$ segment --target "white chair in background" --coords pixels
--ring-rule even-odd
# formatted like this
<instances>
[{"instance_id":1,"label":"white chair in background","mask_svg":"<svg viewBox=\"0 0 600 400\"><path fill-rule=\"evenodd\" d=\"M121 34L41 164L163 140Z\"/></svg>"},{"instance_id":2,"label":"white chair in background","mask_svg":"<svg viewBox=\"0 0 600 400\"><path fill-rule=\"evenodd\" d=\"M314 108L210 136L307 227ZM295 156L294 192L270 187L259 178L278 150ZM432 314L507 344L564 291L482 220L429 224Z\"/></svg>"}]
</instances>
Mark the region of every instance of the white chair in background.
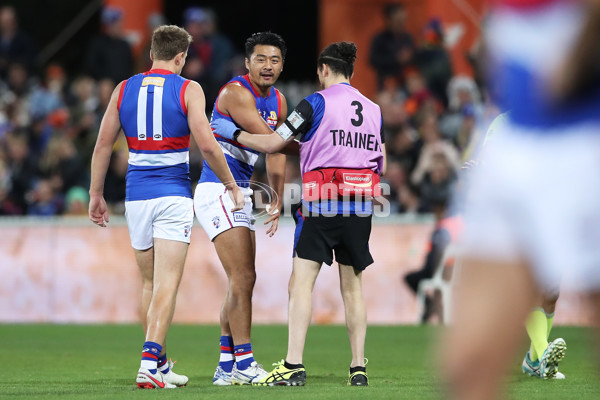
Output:
<instances>
[{"instance_id":1,"label":"white chair in background","mask_svg":"<svg viewBox=\"0 0 600 400\"><path fill-rule=\"evenodd\" d=\"M457 277L459 262L457 257L455 244L449 244L446 248L436 268L432 278L422 280L419 284L417 292L417 297L419 313L418 312L419 323L424 311L427 293L431 293L435 297L435 292L439 291L441 295L441 301L443 313L443 320L444 324L449 324L451 320L452 283ZM447 264L450 259L453 259L452 272L450 280L444 278L444 272L446 268L450 268Z\"/></svg>"}]
</instances>

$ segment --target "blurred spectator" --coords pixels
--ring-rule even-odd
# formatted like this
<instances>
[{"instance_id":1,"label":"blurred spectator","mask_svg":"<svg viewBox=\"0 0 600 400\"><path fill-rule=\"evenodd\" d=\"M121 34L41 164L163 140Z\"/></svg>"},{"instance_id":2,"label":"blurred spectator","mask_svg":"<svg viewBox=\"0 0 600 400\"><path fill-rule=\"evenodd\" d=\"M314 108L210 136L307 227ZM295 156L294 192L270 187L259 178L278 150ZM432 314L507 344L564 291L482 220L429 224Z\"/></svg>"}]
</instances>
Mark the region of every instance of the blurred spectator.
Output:
<instances>
[{"instance_id":1,"label":"blurred spectator","mask_svg":"<svg viewBox=\"0 0 600 400\"><path fill-rule=\"evenodd\" d=\"M128 78L132 74L133 68L133 58L131 48L128 42L123 39L124 35L122 24L123 12L121 9L114 7L104 7L101 14L101 19L103 32L91 41L86 57L86 68L88 73L97 80L108 78L117 83Z\"/></svg>"},{"instance_id":2,"label":"blurred spectator","mask_svg":"<svg viewBox=\"0 0 600 400\"><path fill-rule=\"evenodd\" d=\"M152 35L155 29L160 26L167 24L166 18L163 14L157 13L153 13L148 16L146 23L146 41L143 47L141 52L136 61L136 72L141 73L150 70L152 63L150 57L151 41Z\"/></svg>"},{"instance_id":3,"label":"blurred spectator","mask_svg":"<svg viewBox=\"0 0 600 400\"><path fill-rule=\"evenodd\" d=\"M400 82L403 73L403 69L411 63L414 51L414 42L412 37L405 29L405 25L406 14L402 5L396 3L384 6L385 30L376 35L372 40L369 59L371 64L375 69L377 73L378 83L378 87L382 88L386 78L391 77L396 79Z\"/></svg>"},{"instance_id":4,"label":"blurred spectator","mask_svg":"<svg viewBox=\"0 0 600 400\"><path fill-rule=\"evenodd\" d=\"M447 202L443 201L436 204L434 215L436 219L435 227L432 233L423 267L419 270L407 274L404 279L409 288L416 294L418 290L419 285L422 280L432 278L437 268L451 266L454 260L447 260L447 264L443 266L440 265L447 247L458 238L462 229L462 220L458 215L447 214ZM422 323L426 323L433 315L437 314L441 322L442 314L439 292L432 295L427 295L425 301L425 308L420 318Z\"/></svg>"},{"instance_id":5,"label":"blurred spectator","mask_svg":"<svg viewBox=\"0 0 600 400\"><path fill-rule=\"evenodd\" d=\"M406 124L401 127L392 140L388 140L389 146L386 147L390 155L389 159L398 162L406 173L412 172L417 163L421 149L423 145L422 141L418 140L418 134L410 125Z\"/></svg>"},{"instance_id":6,"label":"blurred spectator","mask_svg":"<svg viewBox=\"0 0 600 400\"><path fill-rule=\"evenodd\" d=\"M434 169L438 172L441 161L435 155L442 154L451 174L455 176L460 167L461 161L457 149L449 142L442 139L438 130L436 115L431 114L424 117L419 128L419 132L423 145L416 167L411 175L411 183L420 187L427 175L431 176Z\"/></svg>"},{"instance_id":7,"label":"blurred spectator","mask_svg":"<svg viewBox=\"0 0 600 400\"><path fill-rule=\"evenodd\" d=\"M440 120L440 130L444 137L455 142L461 150L467 147L476 122L482 122L483 114L483 107L481 103L481 96L474 80L470 77L460 75L452 78L449 83L447 91L448 91L449 105L448 110Z\"/></svg>"},{"instance_id":8,"label":"blurred spectator","mask_svg":"<svg viewBox=\"0 0 600 400\"><path fill-rule=\"evenodd\" d=\"M25 130L28 140L28 146L31 156L38 158L41 158L45 152L54 130L48 119L43 114L32 119L30 124Z\"/></svg>"},{"instance_id":9,"label":"blurred spectator","mask_svg":"<svg viewBox=\"0 0 600 400\"><path fill-rule=\"evenodd\" d=\"M55 111L61 108L65 107L64 99L64 93L66 82L66 73L62 67L56 64L50 64L46 69L46 73L45 78L42 83L34 88L29 100L29 112L33 119L43 118Z\"/></svg>"},{"instance_id":10,"label":"blurred spectator","mask_svg":"<svg viewBox=\"0 0 600 400\"><path fill-rule=\"evenodd\" d=\"M404 108L406 113L414 124L426 114L437 114L441 111L442 106L432 95L427 86L426 82L423 77L417 69L413 67L405 69L406 88L408 97L404 105Z\"/></svg>"},{"instance_id":11,"label":"blurred spectator","mask_svg":"<svg viewBox=\"0 0 600 400\"><path fill-rule=\"evenodd\" d=\"M71 121L67 135L72 139L79 153L84 160L90 160L93 152L97 135L97 129L96 110L98 109L99 101L96 92L96 82L91 78L87 76L82 76L75 79L71 86L71 90L74 100L69 110L71 117Z\"/></svg>"},{"instance_id":12,"label":"blurred spectator","mask_svg":"<svg viewBox=\"0 0 600 400\"><path fill-rule=\"evenodd\" d=\"M221 87L230 79L231 75L228 69L235 54L231 42L224 36L216 32L216 16L212 10L198 7L190 7L184 11L184 27L193 38L193 41L189 48L186 63L182 72L184 77L197 81L202 87L206 96L206 109L210 111Z\"/></svg>"},{"instance_id":13,"label":"blurred spectator","mask_svg":"<svg viewBox=\"0 0 600 400\"><path fill-rule=\"evenodd\" d=\"M7 157L3 148L0 146L0 215L17 215L22 213L22 209L16 204L14 199L10 197L11 185L11 172L7 164Z\"/></svg>"},{"instance_id":14,"label":"blurred spectator","mask_svg":"<svg viewBox=\"0 0 600 400\"><path fill-rule=\"evenodd\" d=\"M380 106L383 119L386 128L397 128L406 122L407 122L408 116L405 110L404 106L407 96L401 89L395 78L389 77L385 79L385 80L381 91L377 94L376 103Z\"/></svg>"},{"instance_id":15,"label":"blurred spectator","mask_svg":"<svg viewBox=\"0 0 600 400\"><path fill-rule=\"evenodd\" d=\"M104 114L110 101L111 96L113 91L115 87L115 83L109 78L105 78L97 82L97 106L94 111L95 115L95 119L97 130L99 130L99 125Z\"/></svg>"},{"instance_id":16,"label":"blurred spectator","mask_svg":"<svg viewBox=\"0 0 600 400\"><path fill-rule=\"evenodd\" d=\"M424 211L421 206L418 189L414 186L408 183L404 183L406 184L401 185L397 193L397 200L399 204L398 212L407 215L414 215L425 212Z\"/></svg>"},{"instance_id":17,"label":"blurred spectator","mask_svg":"<svg viewBox=\"0 0 600 400\"><path fill-rule=\"evenodd\" d=\"M392 160L388 160L387 168L386 173L384 177L382 177L382 182L389 185L390 191L389 196L386 196L391 205L392 212L396 212L398 208L397 197L397 193L399 189L404 183L406 179L406 172L398 162Z\"/></svg>"},{"instance_id":18,"label":"blurred spectator","mask_svg":"<svg viewBox=\"0 0 600 400\"><path fill-rule=\"evenodd\" d=\"M414 61L426 82L428 88L435 97L445 105L447 105L448 101L446 92L448 83L452 76L452 69L450 57L444 46L444 38L441 23L438 19L431 19L423 31L423 39L415 54Z\"/></svg>"},{"instance_id":19,"label":"blurred spectator","mask_svg":"<svg viewBox=\"0 0 600 400\"><path fill-rule=\"evenodd\" d=\"M28 73L34 73L35 50L35 46L32 38L25 32L19 28L15 9L11 6L2 6L0 9L0 79L6 79L8 70L9 64L17 62L25 66Z\"/></svg>"},{"instance_id":20,"label":"blurred spectator","mask_svg":"<svg viewBox=\"0 0 600 400\"><path fill-rule=\"evenodd\" d=\"M443 151L438 152L434 152L431 157L431 164L420 183L421 209L428 212L433 212L438 204L444 204L448 202L456 179L456 172L447 156Z\"/></svg>"},{"instance_id":21,"label":"blurred spectator","mask_svg":"<svg viewBox=\"0 0 600 400\"><path fill-rule=\"evenodd\" d=\"M84 188L79 186L75 186L70 189L67 193L65 197L65 214L73 216L88 216L88 211L89 197L88 190Z\"/></svg>"},{"instance_id":22,"label":"blurred spectator","mask_svg":"<svg viewBox=\"0 0 600 400\"><path fill-rule=\"evenodd\" d=\"M28 97L32 89L32 85L27 69L24 64L16 62L9 64L8 70L8 77L6 82L0 80L0 103L3 107L7 119L13 126L20 127L25 127L29 125L31 121L29 109Z\"/></svg>"},{"instance_id":23,"label":"blurred spectator","mask_svg":"<svg viewBox=\"0 0 600 400\"><path fill-rule=\"evenodd\" d=\"M55 188L60 192L65 193L71 188L75 186L88 186L89 180L86 166L81 158L78 154L72 141L66 137L60 134L56 134L52 138L44 155L40 163L40 168L43 175L48 178L52 178Z\"/></svg>"},{"instance_id":24,"label":"blurred spectator","mask_svg":"<svg viewBox=\"0 0 600 400\"><path fill-rule=\"evenodd\" d=\"M46 179L41 179L35 183L33 190L30 191L27 196L29 204L28 209L28 215L35 216L53 216L61 213L63 204L63 200L59 194L57 193L50 180Z\"/></svg>"},{"instance_id":25,"label":"blurred spectator","mask_svg":"<svg viewBox=\"0 0 600 400\"><path fill-rule=\"evenodd\" d=\"M113 213L123 213L125 209L125 192L126 177L128 166L128 153L127 148L114 150L113 152L109 168L107 172L104 189L104 196L110 211Z\"/></svg>"},{"instance_id":26,"label":"blurred spectator","mask_svg":"<svg viewBox=\"0 0 600 400\"><path fill-rule=\"evenodd\" d=\"M27 209L27 204L25 198L26 193L32 188L35 181L39 175L39 171L36 159L30 152L25 133L20 132L18 133L10 133L7 137L7 150L6 167L8 167L10 178L10 191L7 198L13 203L15 209L20 210L20 213L25 213Z\"/></svg>"}]
</instances>

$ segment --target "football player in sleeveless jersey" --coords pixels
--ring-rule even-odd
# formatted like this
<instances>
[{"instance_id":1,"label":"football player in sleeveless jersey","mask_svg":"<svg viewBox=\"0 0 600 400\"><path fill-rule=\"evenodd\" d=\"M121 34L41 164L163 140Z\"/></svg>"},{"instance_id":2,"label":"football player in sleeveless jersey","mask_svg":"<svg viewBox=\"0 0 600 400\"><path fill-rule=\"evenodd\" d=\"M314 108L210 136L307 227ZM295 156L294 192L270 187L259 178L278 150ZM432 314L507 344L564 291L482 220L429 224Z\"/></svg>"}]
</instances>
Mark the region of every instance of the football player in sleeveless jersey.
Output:
<instances>
[{"instance_id":1,"label":"football player in sleeveless jersey","mask_svg":"<svg viewBox=\"0 0 600 400\"><path fill-rule=\"evenodd\" d=\"M150 56L153 62L151 71L133 76L117 85L102 120L92 161L89 212L90 220L104 228L109 221L109 213L103 195L104 182L114 144L122 128L127 139L129 154L126 191L126 216L132 245L143 281L141 316L145 337L141 361L136 380L138 388L171 388L186 385L189 379L172 371L172 364L166 355L166 337L173 315L176 297L190 240L193 217L193 208L189 168L189 146L191 133L205 158L221 181L225 182L233 212L243 207L243 195L234 180L221 149L215 140L205 114L205 101L202 88L195 82L184 79L179 75L184 65L191 38L185 30L176 26L160 26L153 33Z\"/></svg>"},{"instance_id":2,"label":"football player in sleeveless jersey","mask_svg":"<svg viewBox=\"0 0 600 400\"><path fill-rule=\"evenodd\" d=\"M223 195L225 188L209 165L204 165L194 198L195 212L198 220L212 241L228 278L227 291L220 314L221 339L221 356L213 378L214 385L249 384L254 380L262 378L267 372L255 361L251 341L252 294L256 277L255 266L255 228L250 183L259 152L227 138L222 137L219 129L215 129L214 134L225 155L234 177L247 198L243 210L231 212L228 197ZM284 96L273 86L282 72L286 51L286 44L279 35L269 32L259 32L249 37L245 43L247 75L235 77L222 88L215 102L211 121L224 120L258 134L268 134L281 124L287 115L287 104ZM264 224L272 224L266 233L271 236L276 232L281 206L285 169L285 156L281 154L267 154L266 159L267 173L270 186L274 191L269 207L270 215Z\"/></svg>"}]
</instances>

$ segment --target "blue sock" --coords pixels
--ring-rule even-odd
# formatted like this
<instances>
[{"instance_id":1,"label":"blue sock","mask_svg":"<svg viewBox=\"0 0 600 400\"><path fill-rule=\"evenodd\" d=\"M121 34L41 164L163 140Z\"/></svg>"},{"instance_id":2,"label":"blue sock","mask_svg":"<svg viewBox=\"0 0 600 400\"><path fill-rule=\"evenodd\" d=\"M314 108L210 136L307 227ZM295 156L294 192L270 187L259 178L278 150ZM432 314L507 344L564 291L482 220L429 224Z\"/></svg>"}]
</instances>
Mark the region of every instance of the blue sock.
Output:
<instances>
[{"instance_id":1,"label":"blue sock","mask_svg":"<svg viewBox=\"0 0 600 400\"><path fill-rule=\"evenodd\" d=\"M230 336L220 336L220 356L219 365L225 372L229 373L232 371L235 359L234 354L234 349L233 338Z\"/></svg>"},{"instance_id":2,"label":"blue sock","mask_svg":"<svg viewBox=\"0 0 600 400\"><path fill-rule=\"evenodd\" d=\"M234 350L237 368L239 370L243 370L247 369L254 360L252 348L251 343L239 345L234 346Z\"/></svg>"},{"instance_id":3,"label":"blue sock","mask_svg":"<svg viewBox=\"0 0 600 400\"><path fill-rule=\"evenodd\" d=\"M147 369L153 374L157 373L158 358L162 350L162 346L157 343L149 341L147 341L144 343L140 367Z\"/></svg>"},{"instance_id":4,"label":"blue sock","mask_svg":"<svg viewBox=\"0 0 600 400\"><path fill-rule=\"evenodd\" d=\"M166 351L163 355L159 355L157 362L158 369L161 373L166 374L168 374L170 370L169 364L167 360L167 358Z\"/></svg>"}]
</instances>

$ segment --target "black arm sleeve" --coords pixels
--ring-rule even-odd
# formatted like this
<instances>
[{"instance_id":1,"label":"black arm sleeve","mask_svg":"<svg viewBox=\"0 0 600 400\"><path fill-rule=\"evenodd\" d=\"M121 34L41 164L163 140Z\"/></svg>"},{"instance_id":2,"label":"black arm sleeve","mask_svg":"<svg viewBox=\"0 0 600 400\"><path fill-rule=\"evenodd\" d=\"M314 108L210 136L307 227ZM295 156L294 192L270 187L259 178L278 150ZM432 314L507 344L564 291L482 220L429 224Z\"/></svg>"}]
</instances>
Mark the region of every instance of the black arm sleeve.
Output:
<instances>
[{"instance_id":1,"label":"black arm sleeve","mask_svg":"<svg viewBox=\"0 0 600 400\"><path fill-rule=\"evenodd\" d=\"M308 132L311 126L314 112L313 108L309 102L304 98L295 108L294 110L277 130L282 136L291 132L291 136L301 136Z\"/></svg>"}]
</instances>

